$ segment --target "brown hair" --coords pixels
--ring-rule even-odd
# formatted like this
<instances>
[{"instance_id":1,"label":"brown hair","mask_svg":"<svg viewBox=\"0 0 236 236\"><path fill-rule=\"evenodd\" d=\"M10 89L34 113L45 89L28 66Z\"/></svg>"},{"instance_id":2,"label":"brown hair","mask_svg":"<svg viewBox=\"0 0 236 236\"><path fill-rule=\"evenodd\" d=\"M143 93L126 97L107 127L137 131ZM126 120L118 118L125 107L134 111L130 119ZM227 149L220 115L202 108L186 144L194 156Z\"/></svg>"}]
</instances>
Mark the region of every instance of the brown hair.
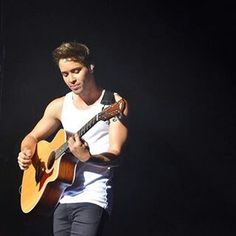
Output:
<instances>
[{"instance_id":1,"label":"brown hair","mask_svg":"<svg viewBox=\"0 0 236 236\"><path fill-rule=\"evenodd\" d=\"M53 50L52 54L55 62L58 65L60 59L70 58L71 60L76 61L82 64L83 65L87 66L91 64L91 60L90 51L88 47L84 44L79 43L75 42L63 42L60 46Z\"/></svg>"}]
</instances>

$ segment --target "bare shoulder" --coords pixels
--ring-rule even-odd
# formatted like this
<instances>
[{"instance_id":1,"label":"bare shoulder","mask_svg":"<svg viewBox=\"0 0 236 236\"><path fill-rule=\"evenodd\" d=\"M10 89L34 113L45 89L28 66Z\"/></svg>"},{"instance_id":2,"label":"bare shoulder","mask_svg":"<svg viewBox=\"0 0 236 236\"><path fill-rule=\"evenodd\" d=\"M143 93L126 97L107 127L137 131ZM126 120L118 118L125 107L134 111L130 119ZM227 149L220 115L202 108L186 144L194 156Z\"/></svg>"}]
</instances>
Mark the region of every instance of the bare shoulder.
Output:
<instances>
[{"instance_id":1,"label":"bare shoulder","mask_svg":"<svg viewBox=\"0 0 236 236\"><path fill-rule=\"evenodd\" d=\"M128 103L126 99L118 94L119 93L114 93L115 101L120 101L118 100L124 99L125 103L125 108L124 113L127 117L128 113Z\"/></svg>"},{"instance_id":2,"label":"bare shoulder","mask_svg":"<svg viewBox=\"0 0 236 236\"><path fill-rule=\"evenodd\" d=\"M62 106L64 101L65 96L60 97L56 98L49 103L50 106Z\"/></svg>"},{"instance_id":3,"label":"bare shoulder","mask_svg":"<svg viewBox=\"0 0 236 236\"><path fill-rule=\"evenodd\" d=\"M126 102L126 99L117 93L114 93L115 102L116 101L120 101L118 100L124 99Z\"/></svg>"},{"instance_id":4,"label":"bare shoulder","mask_svg":"<svg viewBox=\"0 0 236 236\"><path fill-rule=\"evenodd\" d=\"M45 114L51 115L57 117L59 120L60 118L62 109L65 96L60 97L56 98L50 102L47 106L45 110Z\"/></svg>"}]
</instances>

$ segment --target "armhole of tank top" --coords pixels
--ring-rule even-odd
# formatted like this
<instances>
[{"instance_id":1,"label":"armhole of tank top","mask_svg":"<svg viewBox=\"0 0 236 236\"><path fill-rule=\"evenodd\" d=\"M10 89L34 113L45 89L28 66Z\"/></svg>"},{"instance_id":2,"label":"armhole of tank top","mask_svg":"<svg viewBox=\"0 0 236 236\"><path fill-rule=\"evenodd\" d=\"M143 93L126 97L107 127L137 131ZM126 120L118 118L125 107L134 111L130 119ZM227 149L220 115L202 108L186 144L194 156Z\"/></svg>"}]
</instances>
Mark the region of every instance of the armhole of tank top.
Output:
<instances>
[{"instance_id":1,"label":"armhole of tank top","mask_svg":"<svg viewBox=\"0 0 236 236\"><path fill-rule=\"evenodd\" d=\"M68 101L72 96L71 97L71 92L67 93L64 97L61 113L61 122L63 125L64 116L66 107L68 107L68 103L69 105Z\"/></svg>"}]
</instances>

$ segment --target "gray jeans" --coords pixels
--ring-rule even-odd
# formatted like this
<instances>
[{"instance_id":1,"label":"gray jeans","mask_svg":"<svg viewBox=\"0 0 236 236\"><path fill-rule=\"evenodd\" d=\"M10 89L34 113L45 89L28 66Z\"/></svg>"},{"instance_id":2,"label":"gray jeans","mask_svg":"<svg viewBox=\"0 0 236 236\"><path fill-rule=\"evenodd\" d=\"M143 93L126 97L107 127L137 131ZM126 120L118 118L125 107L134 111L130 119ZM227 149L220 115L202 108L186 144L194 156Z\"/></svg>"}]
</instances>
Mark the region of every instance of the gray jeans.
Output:
<instances>
[{"instance_id":1,"label":"gray jeans","mask_svg":"<svg viewBox=\"0 0 236 236\"><path fill-rule=\"evenodd\" d=\"M53 228L54 236L98 236L102 235L102 229L106 220L107 220L108 215L104 209L97 205L90 203L72 203L70 204L59 204L54 212L53 221Z\"/></svg>"}]
</instances>

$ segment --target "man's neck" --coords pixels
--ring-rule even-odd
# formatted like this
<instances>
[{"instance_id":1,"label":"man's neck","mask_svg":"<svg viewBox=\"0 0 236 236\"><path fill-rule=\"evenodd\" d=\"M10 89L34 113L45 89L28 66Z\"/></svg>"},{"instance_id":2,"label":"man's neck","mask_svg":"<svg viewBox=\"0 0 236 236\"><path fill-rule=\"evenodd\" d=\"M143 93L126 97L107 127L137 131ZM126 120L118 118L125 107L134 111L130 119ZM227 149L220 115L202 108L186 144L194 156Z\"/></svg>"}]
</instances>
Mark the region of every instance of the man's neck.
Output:
<instances>
[{"instance_id":1,"label":"man's neck","mask_svg":"<svg viewBox=\"0 0 236 236\"><path fill-rule=\"evenodd\" d=\"M92 89L91 88L88 92L86 91L83 93L79 95L75 94L73 94L73 98L76 105L81 108L85 108L93 104L99 99L101 95L103 90L97 86Z\"/></svg>"}]
</instances>

